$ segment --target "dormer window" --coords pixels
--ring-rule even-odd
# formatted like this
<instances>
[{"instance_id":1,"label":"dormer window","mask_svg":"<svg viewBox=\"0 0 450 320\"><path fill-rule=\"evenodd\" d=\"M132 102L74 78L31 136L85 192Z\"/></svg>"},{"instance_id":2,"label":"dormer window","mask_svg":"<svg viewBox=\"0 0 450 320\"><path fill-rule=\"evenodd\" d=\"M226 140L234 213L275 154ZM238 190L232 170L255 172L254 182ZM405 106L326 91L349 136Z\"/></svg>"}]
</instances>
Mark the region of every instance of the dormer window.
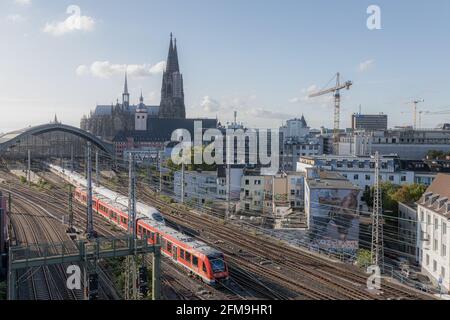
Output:
<instances>
[{"instance_id":1,"label":"dormer window","mask_svg":"<svg viewBox=\"0 0 450 320\"><path fill-rule=\"evenodd\" d=\"M439 199L439 195L433 195L430 199L430 205L433 205L435 201Z\"/></svg>"},{"instance_id":2,"label":"dormer window","mask_svg":"<svg viewBox=\"0 0 450 320\"><path fill-rule=\"evenodd\" d=\"M442 209L447 202L448 202L448 198L444 197L446 198L442 198L438 200L438 209Z\"/></svg>"},{"instance_id":3,"label":"dormer window","mask_svg":"<svg viewBox=\"0 0 450 320\"><path fill-rule=\"evenodd\" d=\"M423 203L429 202L428 201L432 195L432 193L430 192L428 192L424 194L424 201Z\"/></svg>"}]
</instances>

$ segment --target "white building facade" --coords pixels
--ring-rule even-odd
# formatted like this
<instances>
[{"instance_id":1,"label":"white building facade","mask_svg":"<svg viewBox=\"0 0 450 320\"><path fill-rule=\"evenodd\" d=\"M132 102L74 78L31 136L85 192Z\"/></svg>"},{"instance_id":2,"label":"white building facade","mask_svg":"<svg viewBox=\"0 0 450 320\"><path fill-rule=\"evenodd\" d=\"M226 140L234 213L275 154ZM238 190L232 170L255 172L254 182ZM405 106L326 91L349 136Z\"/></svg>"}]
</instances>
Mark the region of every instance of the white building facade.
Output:
<instances>
[{"instance_id":1,"label":"white building facade","mask_svg":"<svg viewBox=\"0 0 450 320\"><path fill-rule=\"evenodd\" d=\"M449 252L450 244L450 237L449 233L450 229L450 174L439 174L423 196L418 202L418 226L417 235L418 233L417 243L419 262L423 273L427 274L435 284L440 284L442 291L449 292L450 288L450 256Z\"/></svg>"}]
</instances>

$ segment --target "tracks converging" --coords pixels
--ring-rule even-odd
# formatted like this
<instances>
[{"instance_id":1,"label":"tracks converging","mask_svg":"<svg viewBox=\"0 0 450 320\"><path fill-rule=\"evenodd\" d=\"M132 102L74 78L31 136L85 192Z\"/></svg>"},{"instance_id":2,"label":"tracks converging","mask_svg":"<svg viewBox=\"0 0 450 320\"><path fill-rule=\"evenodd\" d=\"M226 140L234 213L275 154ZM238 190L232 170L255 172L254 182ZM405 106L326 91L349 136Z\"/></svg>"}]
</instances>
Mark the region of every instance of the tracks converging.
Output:
<instances>
[{"instance_id":1,"label":"tracks converging","mask_svg":"<svg viewBox=\"0 0 450 320\"><path fill-rule=\"evenodd\" d=\"M209 290L204 286L188 284L183 279L183 270L179 270L169 262L163 260L163 285L175 292L176 299L188 300L213 298L218 296L222 299L277 299L346 300L355 299L359 300L380 299L430 299L430 296L400 285L383 281L382 292L374 293L366 289L367 276L359 269L353 266L329 260L302 249L294 247L266 235L263 235L210 215L194 213L181 206L167 203L162 200L145 185L140 182L137 195L145 202L158 208L169 222L174 224L187 233L223 251L230 267L231 280L217 285L221 290L210 296L207 291L215 291L216 288ZM47 207L61 207L61 201L66 199L67 193L61 189L51 191L41 200L47 203ZM99 217L94 217L100 234L111 235L121 232ZM83 211L78 208L74 212L75 223L82 226L85 222ZM114 186L104 181L111 188L123 193L127 191L125 187ZM51 183L57 183L56 179Z\"/></svg>"},{"instance_id":2,"label":"tracks converging","mask_svg":"<svg viewBox=\"0 0 450 320\"><path fill-rule=\"evenodd\" d=\"M64 238L62 231L58 227L58 222L51 218L51 214L48 210L32 201L21 194L10 190L14 197L13 208L13 213L11 216L12 225L15 237L19 244L26 245L46 244L46 251L49 253L56 252L56 245L62 242L66 242L69 240ZM44 266L37 268L27 270L27 272L21 273L20 280L24 280L28 285L28 295L24 294L24 290L19 290L22 299L43 300L77 300L82 299L82 293L78 290L69 290L66 285L67 277L64 265L55 265L53 266ZM38 255L44 255L42 247L36 246Z\"/></svg>"}]
</instances>

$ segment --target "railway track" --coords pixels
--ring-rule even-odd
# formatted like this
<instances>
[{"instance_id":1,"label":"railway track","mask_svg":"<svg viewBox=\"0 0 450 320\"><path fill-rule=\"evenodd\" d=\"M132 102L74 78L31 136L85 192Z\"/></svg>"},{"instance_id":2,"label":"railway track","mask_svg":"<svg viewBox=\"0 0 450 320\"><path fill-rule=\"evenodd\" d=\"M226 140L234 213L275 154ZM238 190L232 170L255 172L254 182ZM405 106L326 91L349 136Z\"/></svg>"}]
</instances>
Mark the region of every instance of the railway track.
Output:
<instances>
[{"instance_id":1,"label":"railway track","mask_svg":"<svg viewBox=\"0 0 450 320\"><path fill-rule=\"evenodd\" d=\"M320 284L313 291L325 291L327 299L418 299L430 299L431 297L415 290L383 281L383 296L366 291L367 276L359 270L352 266L331 262L280 242L267 236L253 235L230 224L223 226L223 221L214 217L195 214L168 204L159 199L149 192L147 186L141 185L141 196L149 203L158 206L166 216L189 228L193 227L199 230L208 229L208 232L227 242L232 243L253 253L258 253L260 258L265 258L282 266L284 273L289 270L293 273L301 274L303 283L308 279L312 283ZM221 250L228 251L228 259L235 253L224 246L219 246ZM291 279L284 279L284 283L289 288ZM267 268L263 268L262 272L273 273ZM240 262L243 257L237 257ZM208 242L204 237L202 240Z\"/></svg>"},{"instance_id":2,"label":"railway track","mask_svg":"<svg viewBox=\"0 0 450 320\"><path fill-rule=\"evenodd\" d=\"M14 211L21 213L11 214L13 231L20 244L29 245L43 243L49 244L46 250L51 253L57 250L53 244L68 240L63 238L60 232L53 222L45 221L48 213L44 208L37 205L20 194L14 193L16 200L13 205ZM57 265L55 266L46 266L38 268L34 270L30 270L30 274L25 273L21 276L29 280L30 293L28 298L35 300L78 300L82 298L81 291L76 291L68 290L66 286L66 275L64 265ZM38 254L43 255L43 250L40 246ZM28 297L21 297L26 299Z\"/></svg>"},{"instance_id":3,"label":"railway track","mask_svg":"<svg viewBox=\"0 0 450 320\"><path fill-rule=\"evenodd\" d=\"M209 216L198 215L175 205L168 205L151 192L145 185L141 184L138 192L140 197L146 202L159 208L166 217L182 227L188 232L194 231L193 236L221 249L226 255L232 269L233 278L240 285L259 293L268 299L399 299L429 299L430 297L424 294L415 292L413 290L383 281L383 295L378 295L365 290L367 276L352 266L331 262L306 252L279 242L267 236L255 235L232 224L224 225L222 220ZM111 188L123 193L128 191L124 188ZM226 244L216 244L217 240L225 240ZM268 260L268 265L257 263ZM245 272L234 271L240 268ZM255 274L260 279L255 279Z\"/></svg>"},{"instance_id":4,"label":"railway track","mask_svg":"<svg viewBox=\"0 0 450 320\"><path fill-rule=\"evenodd\" d=\"M183 300L228 299L227 295L220 291L210 287L203 283L189 278L184 271L177 268L171 263L163 259L162 264L162 282L170 291L167 295ZM64 213L68 209L63 205L67 200L67 194L64 181L50 173L46 173L43 177L55 187L51 190L37 192L19 184L11 185L9 189L14 192L19 193L27 193L28 198L34 202L43 204L56 215L56 222L61 223ZM119 237L125 235L126 233L98 215L94 215L94 222L96 230L100 236L109 237ZM74 217L74 225L80 229L84 228L86 224L86 211L84 206L75 202L73 203ZM99 274L100 278L103 278L103 283L112 283L110 275L104 271ZM117 299L122 298L117 294L111 294L111 287L108 295L113 299ZM147 259L150 266L151 264L151 259ZM231 297L235 299L239 297L235 296Z\"/></svg>"}]
</instances>

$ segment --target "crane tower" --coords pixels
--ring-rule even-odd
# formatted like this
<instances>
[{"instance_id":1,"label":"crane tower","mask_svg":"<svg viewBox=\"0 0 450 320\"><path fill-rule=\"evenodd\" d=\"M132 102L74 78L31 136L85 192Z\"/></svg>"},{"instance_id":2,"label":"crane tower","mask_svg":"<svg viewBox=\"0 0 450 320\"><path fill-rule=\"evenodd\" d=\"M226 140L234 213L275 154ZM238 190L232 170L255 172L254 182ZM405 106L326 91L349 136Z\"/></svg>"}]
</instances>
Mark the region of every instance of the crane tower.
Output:
<instances>
[{"instance_id":1,"label":"crane tower","mask_svg":"<svg viewBox=\"0 0 450 320\"><path fill-rule=\"evenodd\" d=\"M345 89L349 90L352 85L353 85L352 81L347 81L341 84L340 73L337 73L335 77L336 77L336 86L331 88L325 89L315 93L308 96L311 98L316 97L332 93L334 94L334 128L333 137L335 145L334 148L336 155L338 152L339 133L340 129L340 113L341 97L340 90Z\"/></svg>"}]
</instances>

